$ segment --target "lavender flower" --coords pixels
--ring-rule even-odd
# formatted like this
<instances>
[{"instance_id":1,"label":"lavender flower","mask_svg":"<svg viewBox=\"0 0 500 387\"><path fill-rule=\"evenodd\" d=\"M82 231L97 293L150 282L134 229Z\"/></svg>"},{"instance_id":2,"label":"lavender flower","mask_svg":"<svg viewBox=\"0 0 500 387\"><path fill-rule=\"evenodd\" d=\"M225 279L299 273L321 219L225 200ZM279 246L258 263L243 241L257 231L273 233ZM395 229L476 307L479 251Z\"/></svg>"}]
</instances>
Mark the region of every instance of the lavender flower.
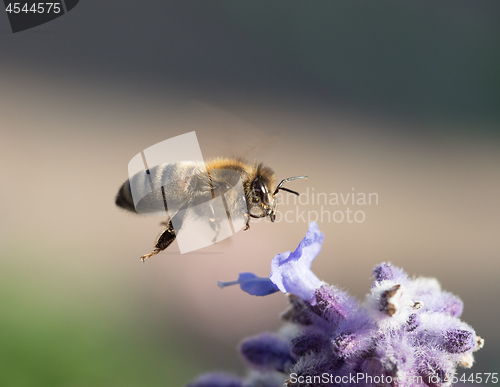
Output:
<instances>
[{"instance_id":1,"label":"lavender flower","mask_svg":"<svg viewBox=\"0 0 500 387\"><path fill-rule=\"evenodd\" d=\"M294 294L314 305L316 301L315 296L315 291L322 283L310 269L313 261L321 250L321 246L324 240L324 234L320 232L317 224L312 222L305 237L294 252L288 252L276 255L272 261L270 278L259 277L252 273L241 273L237 281L225 282L218 281L218 286L222 288L237 284L246 292L252 295L261 296L267 295L279 291Z\"/></svg>"},{"instance_id":2,"label":"lavender flower","mask_svg":"<svg viewBox=\"0 0 500 387\"><path fill-rule=\"evenodd\" d=\"M321 250L322 244L324 240L324 234L320 232L317 224L314 221L310 226L305 237L299 244L295 251L276 255L272 260L270 280L284 293L291 293L299 297L313 305L316 303L315 294L315 290L320 287L322 283L310 269L313 261Z\"/></svg>"},{"instance_id":3,"label":"lavender flower","mask_svg":"<svg viewBox=\"0 0 500 387\"><path fill-rule=\"evenodd\" d=\"M240 273L238 280L234 281L226 282L219 281L217 285L221 288L234 285L239 284L241 289L246 292L252 295L259 296L263 296L271 294L279 291L278 287L268 278L259 277L252 273Z\"/></svg>"},{"instance_id":4,"label":"lavender flower","mask_svg":"<svg viewBox=\"0 0 500 387\"><path fill-rule=\"evenodd\" d=\"M316 223L311 223L307 234L295 251L277 255L272 262L271 276L265 279L250 273L242 273L236 282L220 283L221 287L238 283L246 293L263 296L280 290L288 295L290 307L282 316L286 326L277 334L265 334L246 339L240 346L240 353L253 370L247 378L237 379L219 374L210 374L188 385L194 387L277 387L286 382L287 386L346 386L355 384L370 386L450 386L452 377L458 366L471 367L473 363L473 352L481 348L484 342L469 325L459 319L464 306L459 298L442 290L437 280L428 278L409 278L404 271L386 262L374 267L372 274L373 281L371 289L363 302L359 302L344 292L319 280L310 269L312 262L320 252L323 236Z\"/></svg>"}]
</instances>

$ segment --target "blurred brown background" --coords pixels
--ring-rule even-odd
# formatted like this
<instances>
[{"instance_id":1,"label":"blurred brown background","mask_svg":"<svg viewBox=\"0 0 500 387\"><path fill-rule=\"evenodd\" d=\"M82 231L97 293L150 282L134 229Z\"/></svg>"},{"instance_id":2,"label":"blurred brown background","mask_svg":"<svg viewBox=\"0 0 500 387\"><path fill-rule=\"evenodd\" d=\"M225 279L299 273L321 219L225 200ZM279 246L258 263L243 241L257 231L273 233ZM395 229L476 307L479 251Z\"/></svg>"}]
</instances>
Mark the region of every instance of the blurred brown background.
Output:
<instances>
[{"instance_id":1,"label":"blurred brown background","mask_svg":"<svg viewBox=\"0 0 500 387\"><path fill-rule=\"evenodd\" d=\"M136 153L164 139L195 130L204 156L233 155L261 160L274 168L279 178L307 174L309 179L289 186L301 192L350 193L378 193L378 206L324 206L328 211L363 210L367 219L362 223L319 222L325 237L324 249L312 267L321 279L342 286L360 298L369 290L371 267L386 260L405 268L410 275L437 276L445 289L460 295L466 305L463 317L487 342L478 354L474 372L500 372L499 327L500 186L500 76L500 8L497 2L348 2L254 2L243 5L227 1L141 2L109 0L104 3L87 1L53 23L13 35L4 16L0 16L0 115L1 119L0 264L0 377L2 386L181 386L201 372L216 369L245 372L234 348L244 336L280 327L279 314L287 306L282 294L257 299L235 288L219 290L216 280L233 280L242 270L268 276L273 255L295 248L307 230L307 222L259 223L218 244L190 254L179 255L177 245L142 265L138 256L150 251L161 220L130 215L114 207L114 195L127 176L127 164ZM300 211L320 211L320 205L300 205ZM297 208L291 204L279 206L282 213Z\"/></svg>"}]
</instances>

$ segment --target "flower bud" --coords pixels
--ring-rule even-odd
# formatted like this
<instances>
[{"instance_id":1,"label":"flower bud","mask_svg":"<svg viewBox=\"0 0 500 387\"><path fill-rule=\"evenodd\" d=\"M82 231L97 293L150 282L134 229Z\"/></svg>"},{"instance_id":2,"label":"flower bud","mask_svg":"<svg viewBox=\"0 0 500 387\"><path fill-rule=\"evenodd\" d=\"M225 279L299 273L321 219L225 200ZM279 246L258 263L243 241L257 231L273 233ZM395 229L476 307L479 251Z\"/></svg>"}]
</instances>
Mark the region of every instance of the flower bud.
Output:
<instances>
[{"instance_id":1,"label":"flower bud","mask_svg":"<svg viewBox=\"0 0 500 387\"><path fill-rule=\"evenodd\" d=\"M258 369L283 371L294 362L293 361L290 352L289 344L282 338L276 334L264 333L244 340L240 345L240 352L243 358L250 363L250 365Z\"/></svg>"},{"instance_id":2,"label":"flower bud","mask_svg":"<svg viewBox=\"0 0 500 387\"><path fill-rule=\"evenodd\" d=\"M307 333L303 335L298 337L297 337L291 341L291 349L292 353L298 356L302 356L309 352L319 353L322 349L326 347L329 341L327 337L320 333Z\"/></svg>"}]
</instances>

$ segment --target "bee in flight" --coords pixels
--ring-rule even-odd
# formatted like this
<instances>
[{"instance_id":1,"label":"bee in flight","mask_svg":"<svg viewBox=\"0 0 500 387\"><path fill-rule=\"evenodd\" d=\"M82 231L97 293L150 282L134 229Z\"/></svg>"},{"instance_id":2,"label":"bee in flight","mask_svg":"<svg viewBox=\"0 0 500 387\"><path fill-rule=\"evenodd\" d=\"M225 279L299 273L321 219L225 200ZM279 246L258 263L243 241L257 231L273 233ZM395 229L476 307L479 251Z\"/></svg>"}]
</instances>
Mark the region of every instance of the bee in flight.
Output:
<instances>
[{"instance_id":1,"label":"bee in flight","mask_svg":"<svg viewBox=\"0 0 500 387\"><path fill-rule=\"evenodd\" d=\"M284 179L276 186L274 170L261 163L252 165L239 158L216 158L204 162L182 162L158 165L133 176L120 187L115 200L117 206L134 213L149 214L165 210L168 202L168 219L161 224L166 226L157 239L153 251L140 257L142 261L166 249L176 238L176 234L182 227L188 208L196 216L206 218L215 233L214 243L221 227L216 215L218 209L211 205L202 205L216 196L228 193L223 202L225 211L235 215L243 205L244 211L239 211L245 223L244 230L249 230L250 218L268 218L274 223L276 216L276 195L281 189L299 196L299 193L284 187L284 183L294 180L307 178L307 176L301 176ZM242 187L241 192L233 188L241 181ZM134 202L134 197L137 193L142 200Z\"/></svg>"}]
</instances>

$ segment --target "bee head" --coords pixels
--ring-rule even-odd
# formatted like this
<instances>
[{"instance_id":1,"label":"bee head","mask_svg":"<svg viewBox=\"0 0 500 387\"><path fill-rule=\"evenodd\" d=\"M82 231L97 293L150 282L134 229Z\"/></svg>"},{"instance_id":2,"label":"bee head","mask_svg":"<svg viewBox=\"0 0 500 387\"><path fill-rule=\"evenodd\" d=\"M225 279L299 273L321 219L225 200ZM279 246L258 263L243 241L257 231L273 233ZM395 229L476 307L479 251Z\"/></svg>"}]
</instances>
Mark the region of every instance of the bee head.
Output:
<instances>
[{"instance_id":1,"label":"bee head","mask_svg":"<svg viewBox=\"0 0 500 387\"><path fill-rule=\"evenodd\" d=\"M251 199L252 205L250 209L250 215L254 217L264 217L269 216L274 223L275 216L276 204L275 198L268 184L268 181L259 175L251 182Z\"/></svg>"},{"instance_id":2,"label":"bee head","mask_svg":"<svg viewBox=\"0 0 500 387\"><path fill-rule=\"evenodd\" d=\"M260 175L259 175L251 182L251 200L253 204L250 209L250 216L257 218L264 217L269 217L273 223L276 217L276 194L281 190L283 190L298 195L299 193L283 187L283 184L289 181L294 180L307 178L307 176L293 177L285 179L280 182L272 194L267 180Z\"/></svg>"}]
</instances>

